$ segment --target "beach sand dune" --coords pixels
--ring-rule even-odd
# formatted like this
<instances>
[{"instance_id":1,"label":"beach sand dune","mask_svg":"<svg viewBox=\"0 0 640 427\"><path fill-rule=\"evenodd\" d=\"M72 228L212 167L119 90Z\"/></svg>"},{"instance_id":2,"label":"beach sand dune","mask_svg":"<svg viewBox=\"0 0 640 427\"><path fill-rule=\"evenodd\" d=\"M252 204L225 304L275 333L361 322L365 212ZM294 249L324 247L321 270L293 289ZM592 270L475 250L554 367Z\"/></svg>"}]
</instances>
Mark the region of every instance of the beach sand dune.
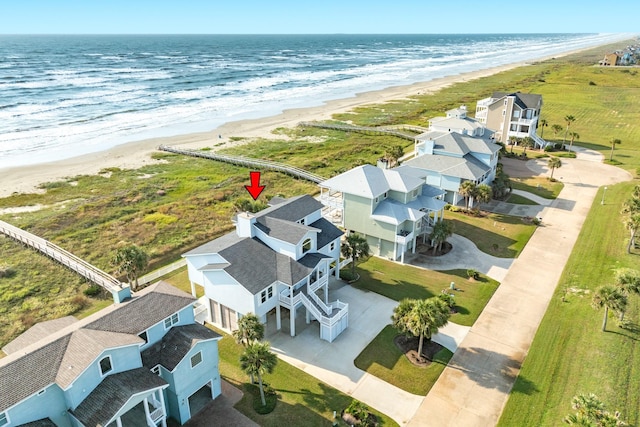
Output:
<instances>
[{"instance_id":1,"label":"beach sand dune","mask_svg":"<svg viewBox=\"0 0 640 427\"><path fill-rule=\"evenodd\" d=\"M28 193L37 192L40 184L76 176L97 174L102 168L115 167L125 169L135 169L154 162L151 155L160 144L195 149L206 147L218 149L242 143L233 137L247 138L278 138L271 132L278 127L295 127L299 122L330 119L333 114L348 111L359 106L404 99L414 95L433 93L452 84L480 78L525 65L521 62L432 80L405 86L392 87L382 90L361 93L354 97L333 100L316 107L286 110L280 114L274 116L255 119L230 122L210 131L176 136L150 139L123 144L107 150L55 162L12 168L0 169L1 182L0 189L0 197L6 197L14 193ZM503 90L517 90L517 88L503 88Z\"/></svg>"}]
</instances>

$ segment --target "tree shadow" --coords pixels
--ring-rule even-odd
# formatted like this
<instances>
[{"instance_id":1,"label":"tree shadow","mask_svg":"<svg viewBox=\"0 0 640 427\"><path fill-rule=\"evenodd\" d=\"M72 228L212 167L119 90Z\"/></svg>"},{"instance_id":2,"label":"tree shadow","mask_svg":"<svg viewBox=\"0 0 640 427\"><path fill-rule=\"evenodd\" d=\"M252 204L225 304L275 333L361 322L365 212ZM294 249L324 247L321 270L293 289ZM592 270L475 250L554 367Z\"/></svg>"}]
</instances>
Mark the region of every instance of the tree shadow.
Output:
<instances>
[{"instance_id":1,"label":"tree shadow","mask_svg":"<svg viewBox=\"0 0 640 427\"><path fill-rule=\"evenodd\" d=\"M459 348L449 363L449 367L465 373L467 377L475 382L482 387L489 389L495 389L508 394L512 389L521 367L520 362L506 355L480 348ZM539 391L534 382L523 377L518 379L519 383L518 392L525 394L532 394Z\"/></svg>"}]
</instances>

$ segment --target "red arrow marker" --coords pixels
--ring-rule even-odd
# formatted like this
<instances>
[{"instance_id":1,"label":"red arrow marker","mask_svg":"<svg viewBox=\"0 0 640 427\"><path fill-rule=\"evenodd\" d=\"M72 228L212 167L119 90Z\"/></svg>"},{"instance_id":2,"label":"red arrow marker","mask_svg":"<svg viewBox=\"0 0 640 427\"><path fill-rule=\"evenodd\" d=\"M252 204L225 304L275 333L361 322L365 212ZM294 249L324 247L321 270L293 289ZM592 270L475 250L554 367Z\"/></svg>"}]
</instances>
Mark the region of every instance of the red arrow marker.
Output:
<instances>
[{"instance_id":1,"label":"red arrow marker","mask_svg":"<svg viewBox=\"0 0 640 427\"><path fill-rule=\"evenodd\" d=\"M250 173L250 177L251 185L246 185L245 187L254 200L258 200L257 199L265 187L266 186L260 186L260 178L261 172L253 171Z\"/></svg>"}]
</instances>

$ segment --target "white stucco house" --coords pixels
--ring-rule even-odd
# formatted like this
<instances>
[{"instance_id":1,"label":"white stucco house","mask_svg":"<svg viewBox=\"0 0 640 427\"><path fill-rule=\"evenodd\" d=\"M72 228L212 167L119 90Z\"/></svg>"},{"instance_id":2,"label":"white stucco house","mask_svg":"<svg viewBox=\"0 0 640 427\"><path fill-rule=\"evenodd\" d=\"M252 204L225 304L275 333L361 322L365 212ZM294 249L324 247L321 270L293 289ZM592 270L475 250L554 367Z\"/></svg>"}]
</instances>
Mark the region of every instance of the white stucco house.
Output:
<instances>
[{"instance_id":1,"label":"white stucco house","mask_svg":"<svg viewBox=\"0 0 640 427\"><path fill-rule=\"evenodd\" d=\"M273 198L270 207L255 214L243 213L237 215L235 231L214 240L183 254L187 262L189 278L193 286L203 285L206 299L206 320L229 332L237 329L237 319L248 313L253 312L266 324L268 312L275 310L277 329L281 329L283 309L289 313L290 333L295 337L295 318L299 310L304 310L308 322L319 321L321 338L331 342L348 326L348 304L338 301L328 302L328 280L330 273L339 276L340 242L343 232L323 217L321 213L323 205L311 197L307 195L287 199Z\"/></svg>"}]
</instances>

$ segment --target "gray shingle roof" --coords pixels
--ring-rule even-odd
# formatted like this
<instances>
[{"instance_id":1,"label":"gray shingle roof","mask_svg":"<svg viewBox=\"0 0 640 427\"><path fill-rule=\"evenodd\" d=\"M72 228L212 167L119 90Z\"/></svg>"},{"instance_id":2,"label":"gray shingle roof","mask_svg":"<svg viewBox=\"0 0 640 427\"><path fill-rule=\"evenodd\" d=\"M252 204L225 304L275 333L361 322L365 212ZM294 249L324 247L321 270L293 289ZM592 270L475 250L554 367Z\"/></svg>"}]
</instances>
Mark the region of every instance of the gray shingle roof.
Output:
<instances>
[{"instance_id":1,"label":"gray shingle roof","mask_svg":"<svg viewBox=\"0 0 640 427\"><path fill-rule=\"evenodd\" d=\"M323 218L322 218L309 225L312 227L321 230L317 237L317 247L320 249L324 247L344 234L344 232L342 231L329 221Z\"/></svg>"},{"instance_id":2,"label":"gray shingle roof","mask_svg":"<svg viewBox=\"0 0 640 427\"><path fill-rule=\"evenodd\" d=\"M57 427L55 423L52 422L50 418L45 418L38 420L34 421L24 424L19 425L18 427Z\"/></svg>"},{"instance_id":3,"label":"gray shingle roof","mask_svg":"<svg viewBox=\"0 0 640 427\"><path fill-rule=\"evenodd\" d=\"M0 411L3 411L31 395L54 383L61 362L71 337L69 334L29 353L27 356L19 358L6 365L0 367Z\"/></svg>"},{"instance_id":4,"label":"gray shingle roof","mask_svg":"<svg viewBox=\"0 0 640 427\"><path fill-rule=\"evenodd\" d=\"M2 349L7 355L23 349L28 346L48 336L53 333L70 325L78 321L74 316L66 316L61 318L40 322L36 324L20 335L15 339L4 346Z\"/></svg>"},{"instance_id":5,"label":"gray shingle roof","mask_svg":"<svg viewBox=\"0 0 640 427\"><path fill-rule=\"evenodd\" d=\"M169 386L161 377L152 373L145 367L135 369L111 375L103 380L84 400L72 413L79 420L86 426L104 427L111 421L113 417L130 398L135 394Z\"/></svg>"},{"instance_id":6,"label":"gray shingle roof","mask_svg":"<svg viewBox=\"0 0 640 427\"><path fill-rule=\"evenodd\" d=\"M193 296L177 289L165 282L159 282L139 292L134 298L123 303L118 308L86 326L86 328L113 332L132 334L138 334L172 314L186 307L196 300Z\"/></svg>"},{"instance_id":7,"label":"gray shingle roof","mask_svg":"<svg viewBox=\"0 0 640 427\"><path fill-rule=\"evenodd\" d=\"M323 204L307 194L302 196L294 197L287 199L259 212L255 214L258 222L261 218L267 216L278 219L295 222L323 208Z\"/></svg>"},{"instance_id":8,"label":"gray shingle roof","mask_svg":"<svg viewBox=\"0 0 640 427\"><path fill-rule=\"evenodd\" d=\"M435 172L444 175L456 177L469 180L477 180L490 170L490 167L481 162L471 155L468 154L461 158L442 155L422 155L404 162L407 165L417 168Z\"/></svg>"},{"instance_id":9,"label":"gray shingle roof","mask_svg":"<svg viewBox=\"0 0 640 427\"><path fill-rule=\"evenodd\" d=\"M199 342L212 339L221 338L221 335L199 324L188 325L173 327L161 340L142 352L142 360L144 366L150 369L160 364L160 365L172 372L180 362L191 349Z\"/></svg>"},{"instance_id":10,"label":"gray shingle roof","mask_svg":"<svg viewBox=\"0 0 640 427\"><path fill-rule=\"evenodd\" d=\"M320 183L319 185L326 188L371 199L377 197L390 190L392 190L406 193L414 189L424 182L414 177L402 174L393 169L384 169L369 165L362 165Z\"/></svg>"},{"instance_id":11,"label":"gray shingle roof","mask_svg":"<svg viewBox=\"0 0 640 427\"><path fill-rule=\"evenodd\" d=\"M387 199L378 204L378 205L371 216L371 218L378 221L395 225L401 224L405 221L415 221L425 216L427 214L407 205L391 199Z\"/></svg>"},{"instance_id":12,"label":"gray shingle roof","mask_svg":"<svg viewBox=\"0 0 640 427\"><path fill-rule=\"evenodd\" d=\"M492 96L493 100L498 100L504 97L509 96L515 96L515 102L522 108L537 109L539 104L542 99L541 95L516 92L508 93L510 92L494 92Z\"/></svg>"},{"instance_id":13,"label":"gray shingle roof","mask_svg":"<svg viewBox=\"0 0 640 427\"><path fill-rule=\"evenodd\" d=\"M255 226L270 237L289 243L294 244L299 243L302 238L310 231L320 231L311 227L294 222L270 217L263 216L257 219Z\"/></svg>"},{"instance_id":14,"label":"gray shingle roof","mask_svg":"<svg viewBox=\"0 0 640 427\"><path fill-rule=\"evenodd\" d=\"M451 132L434 138L434 152L439 151L456 155L463 155L471 153L493 154L499 151L501 147L493 141L487 137L475 137L464 135L455 132Z\"/></svg>"}]
</instances>

